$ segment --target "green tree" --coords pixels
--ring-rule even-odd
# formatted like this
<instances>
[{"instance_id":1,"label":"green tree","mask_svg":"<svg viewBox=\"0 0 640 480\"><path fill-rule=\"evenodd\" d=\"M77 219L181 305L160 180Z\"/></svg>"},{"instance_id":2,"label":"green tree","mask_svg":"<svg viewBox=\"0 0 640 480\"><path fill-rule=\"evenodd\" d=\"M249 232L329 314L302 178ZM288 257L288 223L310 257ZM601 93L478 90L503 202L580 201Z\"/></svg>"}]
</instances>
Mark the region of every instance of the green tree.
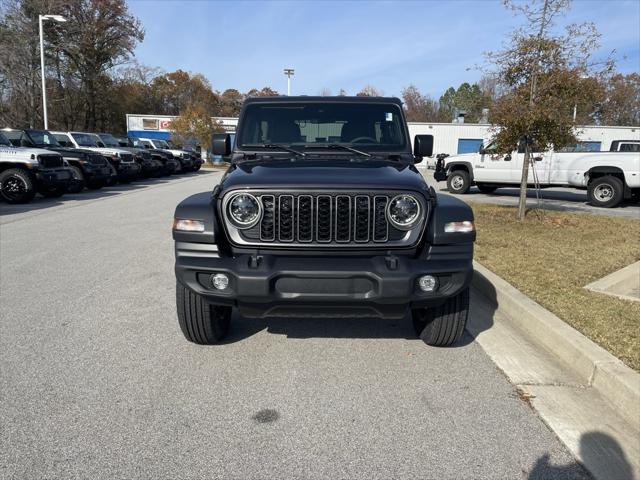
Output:
<instances>
[{"instance_id":1,"label":"green tree","mask_svg":"<svg viewBox=\"0 0 640 480\"><path fill-rule=\"evenodd\" d=\"M452 87L446 90L439 100L439 120L448 122L452 121L458 113L465 111L465 120L472 123L477 123L483 118L483 109L491 107L491 98L481 90L480 86L477 83L471 84L464 82L456 89Z\"/></svg>"},{"instance_id":2,"label":"green tree","mask_svg":"<svg viewBox=\"0 0 640 480\"><path fill-rule=\"evenodd\" d=\"M595 74L596 65L589 62L590 52L596 50L598 34L592 24L570 25L564 34L554 33L554 21L568 10L570 0L531 0L526 2L508 1L506 5L525 18L525 26L512 33L509 44L504 50L488 54L488 60L495 70L495 74L505 92L496 102L491 112L491 122L497 127L494 139L502 152L512 152L522 140L525 150L521 180L518 218L523 219L525 215L527 185L529 176L530 154L534 145L540 149L565 146L576 142L573 117L573 109L576 104L593 102L598 94L593 88L594 82L588 81L589 74ZM611 68L607 63L604 70Z\"/></svg>"}]
</instances>

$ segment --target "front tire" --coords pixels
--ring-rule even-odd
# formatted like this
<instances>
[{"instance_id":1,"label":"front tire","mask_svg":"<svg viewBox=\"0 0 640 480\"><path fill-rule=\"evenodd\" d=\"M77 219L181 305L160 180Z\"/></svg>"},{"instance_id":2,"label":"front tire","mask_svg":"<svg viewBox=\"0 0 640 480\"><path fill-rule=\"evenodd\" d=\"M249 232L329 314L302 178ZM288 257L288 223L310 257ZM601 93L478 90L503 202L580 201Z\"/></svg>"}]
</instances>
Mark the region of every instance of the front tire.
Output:
<instances>
[{"instance_id":1,"label":"front tire","mask_svg":"<svg viewBox=\"0 0 640 480\"><path fill-rule=\"evenodd\" d=\"M469 190L471 185L469 173L464 170L457 170L450 172L450 173L447 179L447 187L450 192L456 194L466 194Z\"/></svg>"},{"instance_id":2,"label":"front tire","mask_svg":"<svg viewBox=\"0 0 640 480\"><path fill-rule=\"evenodd\" d=\"M75 166L69 166L69 168L72 172L72 175L76 181L72 183L72 185L67 189L67 193L76 194L82 192L86 185L86 181L83 173L81 169Z\"/></svg>"},{"instance_id":3,"label":"front tire","mask_svg":"<svg viewBox=\"0 0 640 480\"><path fill-rule=\"evenodd\" d=\"M230 322L232 307L220 306L215 306L206 302L202 296L194 293L182 284L176 281L176 302L179 325L186 339L191 342L203 345L210 345L218 343L221 339L225 337L228 331Z\"/></svg>"},{"instance_id":4,"label":"front tire","mask_svg":"<svg viewBox=\"0 0 640 480\"><path fill-rule=\"evenodd\" d=\"M468 315L469 301L469 288L467 288L454 297L449 298L445 303L436 308L422 309L416 309L412 310L412 317L413 323L416 333L426 344L434 346L449 346L454 344L461 338L464 331Z\"/></svg>"},{"instance_id":5,"label":"front tire","mask_svg":"<svg viewBox=\"0 0 640 480\"><path fill-rule=\"evenodd\" d=\"M0 173L0 195L8 204L22 204L30 202L35 197L36 193L35 187L30 175L22 169L8 169Z\"/></svg>"},{"instance_id":6,"label":"front tire","mask_svg":"<svg viewBox=\"0 0 640 480\"><path fill-rule=\"evenodd\" d=\"M591 204L598 207L609 208L615 207L622 202L624 195L624 187L623 183L619 178L609 175L601 177L595 179L588 184L588 199Z\"/></svg>"}]
</instances>

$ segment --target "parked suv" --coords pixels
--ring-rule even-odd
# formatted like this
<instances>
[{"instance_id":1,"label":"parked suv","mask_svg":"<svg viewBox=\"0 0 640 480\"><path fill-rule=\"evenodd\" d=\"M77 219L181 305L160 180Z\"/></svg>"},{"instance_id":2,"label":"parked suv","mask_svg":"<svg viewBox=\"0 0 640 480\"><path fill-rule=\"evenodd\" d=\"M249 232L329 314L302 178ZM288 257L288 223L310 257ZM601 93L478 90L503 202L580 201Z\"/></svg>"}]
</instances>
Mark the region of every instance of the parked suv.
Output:
<instances>
[{"instance_id":1,"label":"parked suv","mask_svg":"<svg viewBox=\"0 0 640 480\"><path fill-rule=\"evenodd\" d=\"M145 149L126 146L121 146L118 140L112 134L106 133L99 133L98 136L107 148L115 148L125 150L131 152L134 156L134 160L140 167L140 176L143 178L148 178L159 175L162 168L162 164L152 157L151 153Z\"/></svg>"},{"instance_id":2,"label":"parked suv","mask_svg":"<svg viewBox=\"0 0 640 480\"><path fill-rule=\"evenodd\" d=\"M410 309L417 334L429 345L451 345L462 336L467 317L475 235L472 209L454 197L435 194L414 165L433 152L433 135L416 135L412 151L401 101L393 98L357 97L264 97L247 99L242 107L233 151L229 134L214 134L213 153L230 159L229 169L212 192L195 194L176 206L174 222L176 297L179 326L188 341L211 345L227 335L233 307L246 317L277 317L348 318L356 316L400 319Z\"/></svg>"},{"instance_id":3,"label":"parked suv","mask_svg":"<svg viewBox=\"0 0 640 480\"><path fill-rule=\"evenodd\" d=\"M138 149L143 149L151 154L154 159L158 161L161 165L160 175L169 175L179 170L180 163L172 154L159 149L154 149L142 143L142 142L139 138L131 136L117 138L120 147L132 147Z\"/></svg>"},{"instance_id":4,"label":"parked suv","mask_svg":"<svg viewBox=\"0 0 640 480\"><path fill-rule=\"evenodd\" d=\"M59 153L42 149L24 147L20 148L14 147L8 139L0 131L0 195L7 203L14 204L27 203L33 199L38 192L47 197L59 197L65 193L73 178L70 170L64 166L64 160Z\"/></svg>"},{"instance_id":5,"label":"parked suv","mask_svg":"<svg viewBox=\"0 0 640 480\"><path fill-rule=\"evenodd\" d=\"M155 149L159 149L168 153L172 154L175 159L179 162L179 172L188 172L193 170L195 163L190 153L186 151L172 148L166 141L160 139L140 138L141 143L147 148Z\"/></svg>"},{"instance_id":6,"label":"parked suv","mask_svg":"<svg viewBox=\"0 0 640 480\"><path fill-rule=\"evenodd\" d=\"M134 156L131 152L118 148L107 148L98 135L92 133L80 132L52 132L58 141L64 145L87 149L98 153L107 158L117 175L117 180L123 183L128 183L136 178L140 172L140 167L134 160Z\"/></svg>"},{"instance_id":7,"label":"parked suv","mask_svg":"<svg viewBox=\"0 0 640 480\"><path fill-rule=\"evenodd\" d=\"M111 169L106 159L101 155L93 151L62 146L51 132L46 130L26 129L22 130L12 129L6 129L2 131L14 146L41 148L60 153L63 157L72 172L75 181L67 189L69 193L78 193L86 187L90 189L98 189L103 187L107 182L111 173Z\"/></svg>"}]
</instances>

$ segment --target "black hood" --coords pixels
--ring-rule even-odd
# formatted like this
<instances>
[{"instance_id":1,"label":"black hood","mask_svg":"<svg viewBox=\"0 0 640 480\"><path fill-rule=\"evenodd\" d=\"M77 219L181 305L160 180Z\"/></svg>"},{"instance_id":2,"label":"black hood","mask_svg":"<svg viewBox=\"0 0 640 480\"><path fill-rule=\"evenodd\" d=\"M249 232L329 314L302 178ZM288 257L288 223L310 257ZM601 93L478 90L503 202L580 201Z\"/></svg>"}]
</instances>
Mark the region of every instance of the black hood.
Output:
<instances>
[{"instance_id":1,"label":"black hood","mask_svg":"<svg viewBox=\"0 0 640 480\"><path fill-rule=\"evenodd\" d=\"M44 144L37 144L36 147L41 148L59 153L64 157L79 158L86 158L89 156L97 155L95 154L97 153L90 150L81 149L77 149L68 147L59 146Z\"/></svg>"},{"instance_id":2,"label":"black hood","mask_svg":"<svg viewBox=\"0 0 640 480\"><path fill-rule=\"evenodd\" d=\"M271 159L262 161L249 161L232 164L220 184L224 190L240 188L293 188L354 189L391 189L421 191L428 196L428 188L424 179L413 164L399 161L370 159L353 161L348 159L314 160L301 159L289 160L280 160Z\"/></svg>"}]
</instances>

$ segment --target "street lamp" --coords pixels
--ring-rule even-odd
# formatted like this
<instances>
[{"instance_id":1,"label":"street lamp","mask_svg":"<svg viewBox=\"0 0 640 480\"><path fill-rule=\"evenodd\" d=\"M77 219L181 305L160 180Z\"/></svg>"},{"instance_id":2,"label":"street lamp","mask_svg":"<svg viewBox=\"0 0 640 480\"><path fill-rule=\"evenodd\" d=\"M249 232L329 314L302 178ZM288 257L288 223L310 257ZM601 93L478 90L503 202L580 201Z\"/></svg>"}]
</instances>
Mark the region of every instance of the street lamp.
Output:
<instances>
[{"instance_id":1,"label":"street lamp","mask_svg":"<svg viewBox=\"0 0 640 480\"><path fill-rule=\"evenodd\" d=\"M294 75L294 69L292 69L286 68L285 70L284 68L284 73L287 77L288 78L287 85L287 95L290 96L291 94L291 82L290 78Z\"/></svg>"},{"instance_id":2,"label":"street lamp","mask_svg":"<svg viewBox=\"0 0 640 480\"><path fill-rule=\"evenodd\" d=\"M47 106L46 97L45 76L44 53L43 30L43 21L48 20L62 23L67 21L63 16L59 15L39 15L39 36L40 44L41 66L42 92L43 103L43 107L44 129L47 130L48 129Z\"/></svg>"}]
</instances>

